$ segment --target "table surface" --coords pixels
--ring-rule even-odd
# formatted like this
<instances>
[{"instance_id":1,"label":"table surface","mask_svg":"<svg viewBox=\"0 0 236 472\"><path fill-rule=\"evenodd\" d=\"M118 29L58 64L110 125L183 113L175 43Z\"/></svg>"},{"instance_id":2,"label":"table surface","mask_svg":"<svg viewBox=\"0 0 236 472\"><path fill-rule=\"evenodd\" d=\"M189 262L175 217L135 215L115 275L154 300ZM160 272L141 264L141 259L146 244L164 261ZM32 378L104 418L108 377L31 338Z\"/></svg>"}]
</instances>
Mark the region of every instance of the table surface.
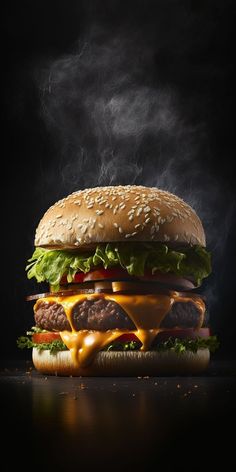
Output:
<instances>
[{"instance_id":1,"label":"table surface","mask_svg":"<svg viewBox=\"0 0 236 472\"><path fill-rule=\"evenodd\" d=\"M211 461L211 469L222 461L227 471L234 470L235 454L235 436L236 362L220 361L211 364L209 371L204 376L190 377L148 377L92 378L43 376L35 371L30 362L10 363L1 370L0 383L2 414L4 425L5 448L13 443L12 454L8 455L9 464L15 460L17 453L25 465L33 459L39 469L47 465L48 470L67 470L72 463L101 466L106 470L120 470L133 465L138 470L156 461L159 465L164 463L166 470L208 470L202 464L203 459Z\"/></svg>"}]
</instances>

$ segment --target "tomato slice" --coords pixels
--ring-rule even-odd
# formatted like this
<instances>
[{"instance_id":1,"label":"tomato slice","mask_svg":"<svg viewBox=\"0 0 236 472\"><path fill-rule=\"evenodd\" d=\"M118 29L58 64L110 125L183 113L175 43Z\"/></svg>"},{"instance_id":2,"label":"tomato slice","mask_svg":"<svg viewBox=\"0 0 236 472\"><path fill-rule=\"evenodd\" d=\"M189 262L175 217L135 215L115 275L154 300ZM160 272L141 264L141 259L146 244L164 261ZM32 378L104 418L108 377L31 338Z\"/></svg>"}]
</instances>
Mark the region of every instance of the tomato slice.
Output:
<instances>
[{"instance_id":1,"label":"tomato slice","mask_svg":"<svg viewBox=\"0 0 236 472\"><path fill-rule=\"evenodd\" d=\"M188 279L169 273L162 273L158 271L154 274L151 273L151 271L145 271L144 276L133 276L129 275L127 271L120 267L114 267L107 269L105 269L101 266L92 270L87 273L79 272L75 274L72 284L76 284L97 281L106 280L117 281L148 282L154 283L163 284L171 289L182 290L190 290L195 288L194 283ZM67 278L66 276L63 276L60 283L62 285L68 285Z\"/></svg>"},{"instance_id":2,"label":"tomato slice","mask_svg":"<svg viewBox=\"0 0 236 472\"><path fill-rule=\"evenodd\" d=\"M206 328L201 328L197 330L193 329L173 329L161 331L157 336L157 341L161 342L166 340L171 337L181 339L187 338L194 339L198 337L210 337L210 329L205 327ZM60 332L43 332L41 333L34 333L32 336L32 341L37 344L44 343L50 343L56 340L61 340ZM125 343L134 341L140 343L139 339L135 334L131 332L132 333L125 333L118 337L114 342L118 342Z\"/></svg>"},{"instance_id":3,"label":"tomato slice","mask_svg":"<svg viewBox=\"0 0 236 472\"><path fill-rule=\"evenodd\" d=\"M117 342L119 342L124 343L133 341L140 342L136 335L133 333L124 333L115 340L114 343Z\"/></svg>"},{"instance_id":4,"label":"tomato slice","mask_svg":"<svg viewBox=\"0 0 236 472\"><path fill-rule=\"evenodd\" d=\"M125 269L120 268L115 267L117 268L113 268L107 269L101 268L94 270L93 270L85 274L84 273L84 278L83 280L84 282L96 280L102 280L106 279L115 280L121 280L134 279L134 277L130 276Z\"/></svg>"},{"instance_id":5,"label":"tomato slice","mask_svg":"<svg viewBox=\"0 0 236 472\"><path fill-rule=\"evenodd\" d=\"M157 336L157 340L161 342L165 341L171 337L181 339L194 339L198 337L209 337L210 335L210 329L206 327L205 328L201 328L197 330L193 329L194 328L180 329L178 328L174 329L164 330L160 332ZM133 341L140 342L136 335L133 333L124 333L118 338L113 342L124 342L124 343Z\"/></svg>"},{"instance_id":6,"label":"tomato slice","mask_svg":"<svg viewBox=\"0 0 236 472\"><path fill-rule=\"evenodd\" d=\"M136 278L129 275L126 270L118 267L115 268L105 269L103 267L99 267L97 268L92 270L87 273L79 272L78 271L75 275L72 283L80 283L97 280L103 280L107 279L114 280L119 280L136 279ZM66 276L63 276L61 280L61 285L69 283L67 281L67 280Z\"/></svg>"},{"instance_id":7,"label":"tomato slice","mask_svg":"<svg viewBox=\"0 0 236 472\"><path fill-rule=\"evenodd\" d=\"M77 272L75 275L75 276L72 283L82 283L84 282L84 278L85 274L82 272ZM61 285L66 284L68 284L67 279L66 275L65 277L64 275L61 279L60 283Z\"/></svg>"},{"instance_id":8,"label":"tomato slice","mask_svg":"<svg viewBox=\"0 0 236 472\"><path fill-rule=\"evenodd\" d=\"M43 332L41 333L34 333L32 336L32 340L33 342L38 344L45 343L50 343L55 340L61 340L61 338L60 333L56 332Z\"/></svg>"}]
</instances>

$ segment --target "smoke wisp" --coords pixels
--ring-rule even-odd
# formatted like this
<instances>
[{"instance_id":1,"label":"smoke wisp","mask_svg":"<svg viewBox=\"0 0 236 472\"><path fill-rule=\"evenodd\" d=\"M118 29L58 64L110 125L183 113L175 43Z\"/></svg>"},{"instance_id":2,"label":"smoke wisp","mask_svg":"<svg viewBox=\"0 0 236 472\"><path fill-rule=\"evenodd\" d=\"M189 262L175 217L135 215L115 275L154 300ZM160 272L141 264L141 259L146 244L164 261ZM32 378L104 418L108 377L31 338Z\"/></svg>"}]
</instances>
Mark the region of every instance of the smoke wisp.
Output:
<instances>
[{"instance_id":1,"label":"smoke wisp","mask_svg":"<svg viewBox=\"0 0 236 472\"><path fill-rule=\"evenodd\" d=\"M48 63L42 71L39 84L42 97L42 114L51 135L55 137L58 153L53 162L48 184L56 179L62 195L55 194L55 199L80 188L105 185L128 184L140 184L159 187L170 191L180 196L193 206L202 219L206 232L208 245L215 254L215 264L221 264L232 216L231 196L209 173L204 165L204 157L208 155L209 149L206 125L202 122L193 124L190 119L192 103L183 102L178 92L169 86L165 86L158 80L152 48L148 45L136 34L130 36L122 35L114 36L106 34L97 27L90 32L84 40L77 43L71 53Z\"/></svg>"}]
</instances>

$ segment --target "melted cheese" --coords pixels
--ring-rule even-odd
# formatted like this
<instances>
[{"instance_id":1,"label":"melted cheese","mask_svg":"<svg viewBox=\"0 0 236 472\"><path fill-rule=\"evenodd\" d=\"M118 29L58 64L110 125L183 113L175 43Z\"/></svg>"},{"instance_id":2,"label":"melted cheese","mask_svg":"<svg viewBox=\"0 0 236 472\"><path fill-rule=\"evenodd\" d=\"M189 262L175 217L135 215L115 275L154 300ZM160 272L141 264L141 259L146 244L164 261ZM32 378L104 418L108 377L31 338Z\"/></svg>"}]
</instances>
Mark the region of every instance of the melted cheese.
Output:
<instances>
[{"instance_id":1,"label":"melted cheese","mask_svg":"<svg viewBox=\"0 0 236 472\"><path fill-rule=\"evenodd\" d=\"M92 362L97 352L125 333L134 333L142 344L142 350L148 350L157 334L162 330L160 327L162 321L175 302L180 302L184 303L191 302L195 303L201 314L199 321L199 328L203 320L205 309L205 305L203 301L199 296L191 294L183 296L178 292L173 291L168 294L137 295L129 294L108 294L104 293L96 294L79 294L68 296L59 297L51 296L37 300L34 308L35 312L41 303L56 303L62 305L71 327L71 331L61 331L60 334L63 341L71 353L72 358L75 365L85 366ZM103 331L82 330L76 331L73 325L73 309L77 303L81 303L85 300L96 300L101 298L118 303L127 314L133 322L136 328L135 330L124 330L118 329Z\"/></svg>"}]
</instances>

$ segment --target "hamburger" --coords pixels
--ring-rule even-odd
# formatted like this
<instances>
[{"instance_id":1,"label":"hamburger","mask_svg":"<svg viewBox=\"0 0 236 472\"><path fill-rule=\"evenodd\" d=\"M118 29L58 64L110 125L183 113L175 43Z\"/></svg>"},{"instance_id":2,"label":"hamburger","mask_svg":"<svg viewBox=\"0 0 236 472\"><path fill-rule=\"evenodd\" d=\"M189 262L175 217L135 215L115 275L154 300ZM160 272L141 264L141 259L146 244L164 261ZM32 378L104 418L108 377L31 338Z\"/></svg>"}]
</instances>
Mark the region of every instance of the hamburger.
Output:
<instances>
[{"instance_id":1,"label":"hamburger","mask_svg":"<svg viewBox=\"0 0 236 472\"><path fill-rule=\"evenodd\" d=\"M34 301L34 326L26 335L18 339L18 346L32 348L33 364L38 371L45 374L84 376L105 376L195 374L203 371L208 367L211 351L217 347L217 339L210 335L207 317L206 301L199 290L203 280L211 273L211 257L206 248L206 240L201 220L190 206L178 196L163 190L141 186L130 185L91 188L77 191L57 202L46 211L38 225L35 237L35 250L26 268L28 277L48 284L47 292L31 295L26 298Z\"/></svg>"}]
</instances>

